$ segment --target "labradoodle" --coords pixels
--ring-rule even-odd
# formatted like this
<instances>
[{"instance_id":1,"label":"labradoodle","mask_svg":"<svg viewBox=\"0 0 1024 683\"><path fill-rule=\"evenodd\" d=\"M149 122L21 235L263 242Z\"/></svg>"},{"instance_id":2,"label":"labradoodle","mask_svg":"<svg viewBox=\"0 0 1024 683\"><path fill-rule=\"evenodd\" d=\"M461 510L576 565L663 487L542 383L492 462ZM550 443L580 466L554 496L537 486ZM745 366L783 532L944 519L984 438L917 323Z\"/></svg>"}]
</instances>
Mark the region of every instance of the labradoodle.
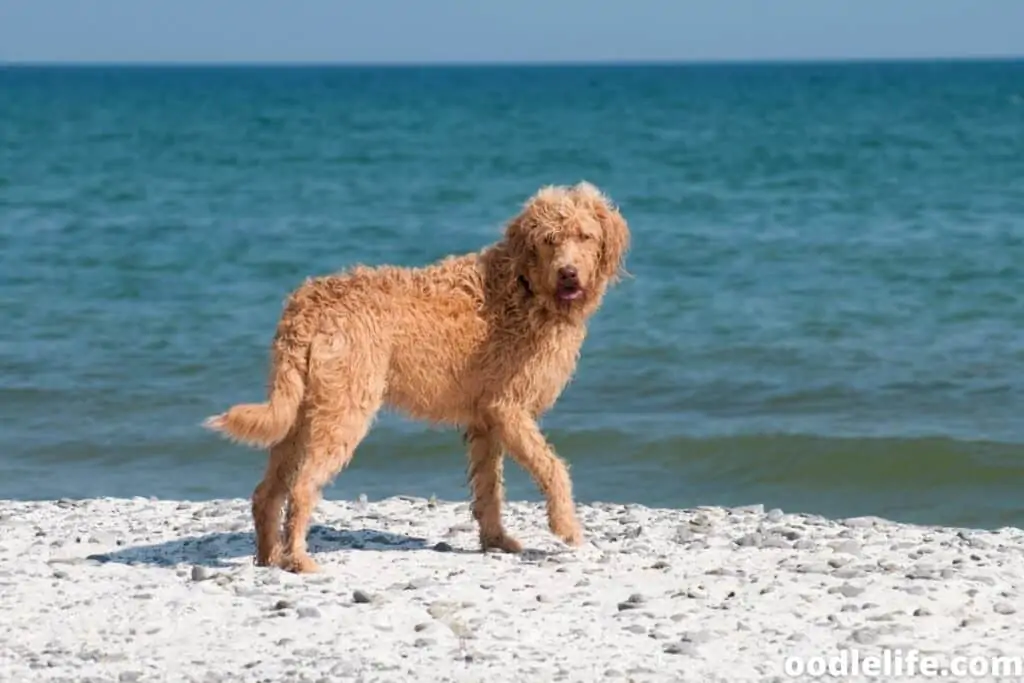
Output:
<instances>
[{"instance_id":1,"label":"labradoodle","mask_svg":"<svg viewBox=\"0 0 1024 683\"><path fill-rule=\"evenodd\" d=\"M502 520L504 452L527 471L545 497L550 531L569 545L579 545L583 538L574 505L568 467L543 437L536 420L553 406L575 371L590 316L599 308L608 287L619 279L631 236L625 219L608 198L591 183L545 187L536 192L506 226L501 240L473 253L448 257L420 268L356 266L343 273L309 278L288 297L273 340L268 403L237 405L203 423L238 442L271 450L266 470L251 499L257 540L256 563L304 573L318 570L305 545L311 514L325 485L347 465L381 407L391 407L412 418L463 428L468 449L468 476L481 548L520 552L521 544L506 532Z\"/></svg>"}]
</instances>

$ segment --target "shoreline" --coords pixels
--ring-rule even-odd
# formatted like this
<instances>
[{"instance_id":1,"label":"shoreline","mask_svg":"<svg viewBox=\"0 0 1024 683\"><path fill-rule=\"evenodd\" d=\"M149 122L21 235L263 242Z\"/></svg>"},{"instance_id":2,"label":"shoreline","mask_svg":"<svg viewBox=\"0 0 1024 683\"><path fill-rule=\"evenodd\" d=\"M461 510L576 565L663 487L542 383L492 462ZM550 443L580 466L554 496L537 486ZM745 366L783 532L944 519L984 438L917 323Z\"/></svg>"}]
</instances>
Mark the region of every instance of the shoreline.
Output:
<instances>
[{"instance_id":1,"label":"shoreline","mask_svg":"<svg viewBox=\"0 0 1024 683\"><path fill-rule=\"evenodd\" d=\"M853 648L863 657L886 648L916 649L946 659L959 655L1024 656L1024 530L1007 527L992 531L904 524L869 516L840 520L753 507L674 510L600 503L577 506L587 539L580 549L567 549L548 532L542 503L507 502L504 513L507 529L529 548L523 555L480 553L468 503L397 497L368 503L326 500L316 508L308 546L323 571L303 576L252 566L252 526L247 499L184 502L138 498L0 502L0 681L258 681L262 680L467 681L685 681L802 680L784 675L785 657L831 657Z\"/></svg>"}]
</instances>

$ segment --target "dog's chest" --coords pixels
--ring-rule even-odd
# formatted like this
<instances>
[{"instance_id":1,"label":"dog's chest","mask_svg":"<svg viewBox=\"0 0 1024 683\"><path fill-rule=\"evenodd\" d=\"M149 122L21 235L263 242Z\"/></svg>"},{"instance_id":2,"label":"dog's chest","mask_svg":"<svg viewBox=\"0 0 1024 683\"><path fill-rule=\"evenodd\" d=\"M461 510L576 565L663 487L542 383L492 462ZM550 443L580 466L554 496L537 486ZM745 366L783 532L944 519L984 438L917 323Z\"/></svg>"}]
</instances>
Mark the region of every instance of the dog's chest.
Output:
<instances>
[{"instance_id":1,"label":"dog's chest","mask_svg":"<svg viewBox=\"0 0 1024 683\"><path fill-rule=\"evenodd\" d=\"M582 335L571 334L554 336L541 340L526 357L516 381L522 399L534 413L538 414L549 410L556 402L575 372L582 342Z\"/></svg>"}]
</instances>

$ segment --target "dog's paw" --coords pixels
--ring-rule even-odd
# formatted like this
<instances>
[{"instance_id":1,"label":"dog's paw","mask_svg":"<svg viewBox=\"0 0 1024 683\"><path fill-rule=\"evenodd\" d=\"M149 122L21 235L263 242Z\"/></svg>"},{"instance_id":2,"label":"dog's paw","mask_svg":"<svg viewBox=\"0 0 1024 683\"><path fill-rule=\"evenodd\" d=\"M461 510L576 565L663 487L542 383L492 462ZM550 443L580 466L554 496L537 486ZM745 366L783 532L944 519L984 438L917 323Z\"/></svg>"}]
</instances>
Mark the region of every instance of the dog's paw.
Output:
<instances>
[{"instance_id":1,"label":"dog's paw","mask_svg":"<svg viewBox=\"0 0 1024 683\"><path fill-rule=\"evenodd\" d=\"M514 538L505 534L495 536L481 536L480 541L481 549L484 553L492 549L497 549L507 553L517 554L522 552L523 548L521 543Z\"/></svg>"},{"instance_id":2,"label":"dog's paw","mask_svg":"<svg viewBox=\"0 0 1024 683\"><path fill-rule=\"evenodd\" d=\"M272 567L281 568L283 563L283 554L280 548L273 548L265 552L257 552L253 559L255 567Z\"/></svg>"},{"instance_id":3,"label":"dog's paw","mask_svg":"<svg viewBox=\"0 0 1024 683\"><path fill-rule=\"evenodd\" d=\"M282 569L297 574L305 574L316 573L320 571L319 565L308 555L298 555L287 559L282 564Z\"/></svg>"},{"instance_id":4,"label":"dog's paw","mask_svg":"<svg viewBox=\"0 0 1024 683\"><path fill-rule=\"evenodd\" d=\"M578 529L574 532L560 537L566 544L572 547L579 547L583 545L584 541L584 536L581 530Z\"/></svg>"},{"instance_id":5,"label":"dog's paw","mask_svg":"<svg viewBox=\"0 0 1024 683\"><path fill-rule=\"evenodd\" d=\"M563 518L554 518L551 522L551 531L560 539L568 545L574 547L582 546L584 538L582 529L577 521L572 518L567 519Z\"/></svg>"}]
</instances>

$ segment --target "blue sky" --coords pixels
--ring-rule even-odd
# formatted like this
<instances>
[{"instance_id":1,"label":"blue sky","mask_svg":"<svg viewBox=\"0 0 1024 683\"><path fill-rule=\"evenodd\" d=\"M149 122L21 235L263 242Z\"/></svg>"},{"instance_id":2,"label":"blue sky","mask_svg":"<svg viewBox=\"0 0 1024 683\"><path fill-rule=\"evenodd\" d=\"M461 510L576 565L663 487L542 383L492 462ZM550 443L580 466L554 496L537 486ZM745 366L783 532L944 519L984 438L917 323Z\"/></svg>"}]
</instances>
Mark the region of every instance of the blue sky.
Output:
<instances>
[{"instance_id":1,"label":"blue sky","mask_svg":"<svg viewBox=\"0 0 1024 683\"><path fill-rule=\"evenodd\" d=\"M201 62L365 62L707 60L942 57L1024 55L1024 0L617 0L229 0L0 0L0 61Z\"/></svg>"}]
</instances>

